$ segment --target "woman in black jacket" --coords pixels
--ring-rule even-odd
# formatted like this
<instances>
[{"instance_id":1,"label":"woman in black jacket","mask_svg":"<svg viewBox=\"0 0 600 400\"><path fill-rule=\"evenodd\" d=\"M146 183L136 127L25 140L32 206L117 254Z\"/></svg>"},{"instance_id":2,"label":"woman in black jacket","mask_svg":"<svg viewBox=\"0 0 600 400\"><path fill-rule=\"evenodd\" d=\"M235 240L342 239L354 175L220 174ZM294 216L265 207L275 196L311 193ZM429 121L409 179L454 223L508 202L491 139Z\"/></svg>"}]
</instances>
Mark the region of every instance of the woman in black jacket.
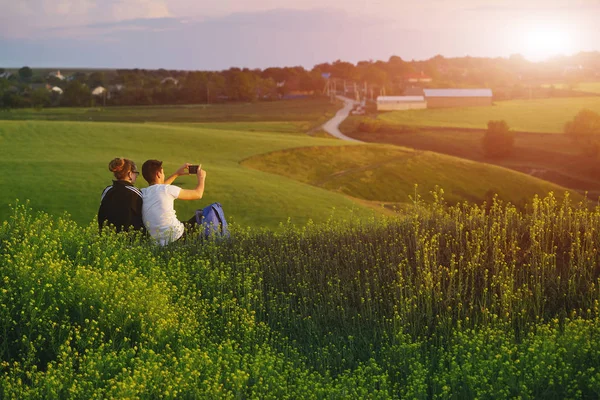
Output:
<instances>
[{"instance_id":1,"label":"woman in black jacket","mask_svg":"<svg viewBox=\"0 0 600 400\"><path fill-rule=\"evenodd\" d=\"M144 230L144 226L142 220L142 195L139 189L135 188L134 184L139 174L134 161L124 158L115 158L109 164L109 170L113 173L115 178L112 185L105 188L102 194L100 207L98 213L98 221L100 231L104 225L109 224L114 226L118 232L126 230Z\"/></svg>"}]
</instances>

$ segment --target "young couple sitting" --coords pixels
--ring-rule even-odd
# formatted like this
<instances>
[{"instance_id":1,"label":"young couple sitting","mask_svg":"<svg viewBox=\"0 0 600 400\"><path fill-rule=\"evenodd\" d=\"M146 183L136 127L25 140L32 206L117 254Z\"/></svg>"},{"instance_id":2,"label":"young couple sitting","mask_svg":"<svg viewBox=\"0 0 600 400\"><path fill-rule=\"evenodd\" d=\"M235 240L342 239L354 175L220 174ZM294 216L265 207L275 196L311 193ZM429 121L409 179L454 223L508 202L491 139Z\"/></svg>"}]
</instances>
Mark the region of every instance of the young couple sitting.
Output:
<instances>
[{"instance_id":1,"label":"young couple sitting","mask_svg":"<svg viewBox=\"0 0 600 400\"><path fill-rule=\"evenodd\" d=\"M109 170L114 173L115 179L112 185L104 189L98 214L98 221L100 230L106 224L112 224L118 232L125 230L140 230L145 231L159 244L163 246L182 238L196 223L195 216L183 223L177 218L174 206L174 200L197 200L203 197L206 172L200 167L196 170L197 184L194 189L182 189L171 184L178 177L182 175L190 175L189 168L191 164L187 163L183 165L173 174L166 178L164 172L161 161L155 160L147 160L142 167L142 174L149 186L140 190L134 187L139 172L134 162L124 158L115 158L109 164Z\"/></svg>"}]
</instances>

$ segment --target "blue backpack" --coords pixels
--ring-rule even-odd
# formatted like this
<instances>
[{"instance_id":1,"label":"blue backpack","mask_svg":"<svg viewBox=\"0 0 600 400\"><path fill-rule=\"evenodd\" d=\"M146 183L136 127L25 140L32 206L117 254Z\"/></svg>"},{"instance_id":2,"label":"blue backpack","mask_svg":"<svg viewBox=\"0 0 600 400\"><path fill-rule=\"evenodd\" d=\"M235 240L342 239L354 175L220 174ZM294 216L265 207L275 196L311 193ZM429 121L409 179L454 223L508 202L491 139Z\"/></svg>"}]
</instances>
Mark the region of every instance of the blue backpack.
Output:
<instances>
[{"instance_id":1,"label":"blue backpack","mask_svg":"<svg viewBox=\"0 0 600 400\"><path fill-rule=\"evenodd\" d=\"M222 207L220 203L216 202L202 209L196 210L195 217L196 223L202 227L205 237L208 237L212 235L216 235L222 237L229 237L228 225L226 221Z\"/></svg>"}]
</instances>

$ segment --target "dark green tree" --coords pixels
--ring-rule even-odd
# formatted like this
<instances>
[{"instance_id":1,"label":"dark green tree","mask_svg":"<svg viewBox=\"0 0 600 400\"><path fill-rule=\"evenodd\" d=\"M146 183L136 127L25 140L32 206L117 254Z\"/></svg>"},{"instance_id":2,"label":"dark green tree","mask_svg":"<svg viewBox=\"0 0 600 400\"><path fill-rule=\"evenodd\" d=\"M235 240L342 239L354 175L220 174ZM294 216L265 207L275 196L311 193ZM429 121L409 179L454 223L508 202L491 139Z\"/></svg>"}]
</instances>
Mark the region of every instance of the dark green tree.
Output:
<instances>
[{"instance_id":1,"label":"dark green tree","mask_svg":"<svg viewBox=\"0 0 600 400\"><path fill-rule=\"evenodd\" d=\"M486 157L491 158L503 158L509 155L512 151L514 147L514 133L510 129L506 121L502 120L498 121L488 121L487 128L482 141L483 150Z\"/></svg>"},{"instance_id":2,"label":"dark green tree","mask_svg":"<svg viewBox=\"0 0 600 400\"><path fill-rule=\"evenodd\" d=\"M94 72L89 75L88 80L89 85L91 88L95 88L99 86L105 86L105 80L106 80L104 72Z\"/></svg>"},{"instance_id":3,"label":"dark green tree","mask_svg":"<svg viewBox=\"0 0 600 400\"><path fill-rule=\"evenodd\" d=\"M257 85L256 78L252 73L245 71L232 71L228 85L229 97L234 100L241 101L255 101L257 98Z\"/></svg>"},{"instance_id":4,"label":"dark green tree","mask_svg":"<svg viewBox=\"0 0 600 400\"><path fill-rule=\"evenodd\" d=\"M18 74L21 80L24 81L29 81L33 75L33 72L31 68L27 66L24 66L18 70Z\"/></svg>"},{"instance_id":5,"label":"dark green tree","mask_svg":"<svg viewBox=\"0 0 600 400\"><path fill-rule=\"evenodd\" d=\"M358 78L357 73L356 67L352 63L338 60L332 64L331 69L332 77L342 79L354 80L354 79Z\"/></svg>"},{"instance_id":6,"label":"dark green tree","mask_svg":"<svg viewBox=\"0 0 600 400\"><path fill-rule=\"evenodd\" d=\"M33 91L30 96L31 105L35 108L41 108L49 106L51 104L51 100L49 91L45 88L40 88Z\"/></svg>"},{"instance_id":7,"label":"dark green tree","mask_svg":"<svg viewBox=\"0 0 600 400\"><path fill-rule=\"evenodd\" d=\"M67 85L62 96L61 104L69 106L86 107L90 105L91 101L91 92L88 86L75 80Z\"/></svg>"},{"instance_id":8,"label":"dark green tree","mask_svg":"<svg viewBox=\"0 0 600 400\"><path fill-rule=\"evenodd\" d=\"M599 114L588 109L583 109L573 119L565 124L564 129L565 134L569 135L573 140L579 144L586 155L595 156L599 154L600 150L600 116Z\"/></svg>"}]
</instances>

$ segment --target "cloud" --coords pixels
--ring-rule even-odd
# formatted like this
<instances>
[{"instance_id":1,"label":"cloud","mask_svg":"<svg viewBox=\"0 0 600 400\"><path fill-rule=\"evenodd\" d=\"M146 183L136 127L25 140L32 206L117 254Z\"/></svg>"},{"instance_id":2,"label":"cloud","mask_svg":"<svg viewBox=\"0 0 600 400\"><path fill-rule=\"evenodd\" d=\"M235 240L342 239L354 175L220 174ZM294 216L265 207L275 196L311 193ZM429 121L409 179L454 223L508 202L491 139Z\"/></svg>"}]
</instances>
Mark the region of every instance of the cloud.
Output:
<instances>
[{"instance_id":1,"label":"cloud","mask_svg":"<svg viewBox=\"0 0 600 400\"><path fill-rule=\"evenodd\" d=\"M39 37L44 29L51 28L60 28L69 29L76 26L99 23L145 18L161 18L171 16L168 5L166 0L20 0L9 2L2 6L2 15L0 15L0 34L4 37L34 38Z\"/></svg>"},{"instance_id":2,"label":"cloud","mask_svg":"<svg viewBox=\"0 0 600 400\"><path fill-rule=\"evenodd\" d=\"M160 18L169 17L170 13L166 1L162 0L137 0L133 1L129 0L116 1L113 7L113 15L116 20L124 20L140 18Z\"/></svg>"},{"instance_id":3,"label":"cloud","mask_svg":"<svg viewBox=\"0 0 600 400\"><path fill-rule=\"evenodd\" d=\"M416 43L416 32L405 30L382 19L361 18L332 10L299 11L295 10L275 10L259 13L239 13L217 18L192 19L188 18L159 18L97 23L71 27L47 29L44 33L45 40L29 41L26 46L13 46L4 56L9 60L19 60L16 65L79 66L196 69L224 69L233 66L257 68L280 65L300 65L311 67L317 63L340 59L355 61L362 59L386 59L390 57L389 42L400 51L395 39L381 41L382 37L412 37Z\"/></svg>"},{"instance_id":4,"label":"cloud","mask_svg":"<svg viewBox=\"0 0 600 400\"><path fill-rule=\"evenodd\" d=\"M448 57L469 55L474 56L505 56L518 51L513 20L484 13L475 18L459 19L464 11L456 10L446 13L438 12L434 19L415 20L412 14L372 17L331 9L296 10L279 9L256 12L242 12L216 17L176 16L171 7L167 11L174 16L159 18L139 18L117 21L112 14L116 1L112 0L100 8L97 4L94 12L104 15L91 21L43 29L36 38L28 40L0 40L0 66L6 66L140 68L155 68L217 70L232 67L265 68L271 66L301 65L310 68L315 64L340 59L353 62L371 59L387 60L392 54L407 59L426 59L440 53ZM600 37L597 28L587 33L597 50ZM163 8L157 7L158 16L165 12ZM145 12L154 12L149 5Z\"/></svg>"},{"instance_id":5,"label":"cloud","mask_svg":"<svg viewBox=\"0 0 600 400\"><path fill-rule=\"evenodd\" d=\"M44 10L46 15L53 16L87 16L95 7L95 1L91 0L57 0L59 1L44 0Z\"/></svg>"}]
</instances>

